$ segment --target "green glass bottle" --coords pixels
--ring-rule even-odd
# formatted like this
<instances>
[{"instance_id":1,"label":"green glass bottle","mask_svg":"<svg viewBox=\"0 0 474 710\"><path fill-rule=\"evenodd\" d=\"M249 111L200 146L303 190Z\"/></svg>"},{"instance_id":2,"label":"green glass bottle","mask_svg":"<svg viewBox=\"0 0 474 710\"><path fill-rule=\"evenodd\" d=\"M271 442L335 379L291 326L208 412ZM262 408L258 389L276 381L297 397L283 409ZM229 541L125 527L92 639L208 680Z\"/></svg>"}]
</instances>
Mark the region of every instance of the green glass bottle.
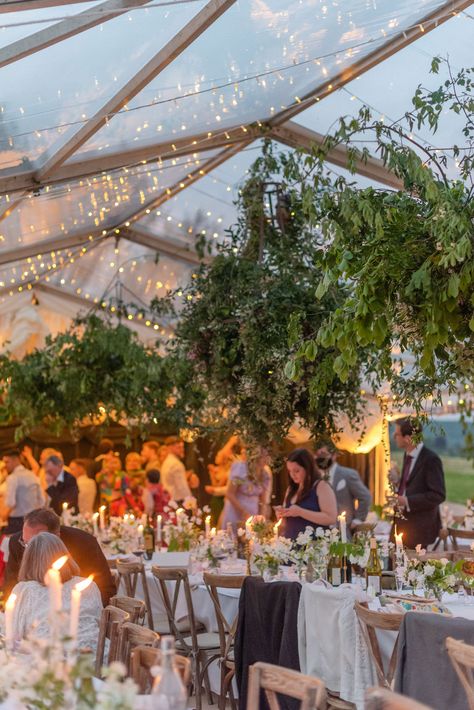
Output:
<instances>
[{"instance_id":1,"label":"green glass bottle","mask_svg":"<svg viewBox=\"0 0 474 710\"><path fill-rule=\"evenodd\" d=\"M377 548L377 541L375 537L370 538L370 552L366 570L367 589L371 588L375 594L380 594L381 588L382 567Z\"/></svg>"}]
</instances>

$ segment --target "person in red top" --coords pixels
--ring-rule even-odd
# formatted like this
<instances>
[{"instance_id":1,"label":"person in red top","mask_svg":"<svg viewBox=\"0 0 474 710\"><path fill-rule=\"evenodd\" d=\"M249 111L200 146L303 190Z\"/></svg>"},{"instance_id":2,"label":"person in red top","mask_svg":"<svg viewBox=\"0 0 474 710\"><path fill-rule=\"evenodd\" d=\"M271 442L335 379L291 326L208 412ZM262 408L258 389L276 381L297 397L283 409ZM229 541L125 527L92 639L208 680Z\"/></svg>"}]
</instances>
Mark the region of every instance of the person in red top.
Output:
<instances>
[{"instance_id":1,"label":"person in red top","mask_svg":"<svg viewBox=\"0 0 474 710\"><path fill-rule=\"evenodd\" d=\"M146 474L145 489L144 487L143 496L144 511L148 516L152 516L155 514L164 514L164 508L168 503L170 498L160 482L160 472L156 469L150 469Z\"/></svg>"}]
</instances>

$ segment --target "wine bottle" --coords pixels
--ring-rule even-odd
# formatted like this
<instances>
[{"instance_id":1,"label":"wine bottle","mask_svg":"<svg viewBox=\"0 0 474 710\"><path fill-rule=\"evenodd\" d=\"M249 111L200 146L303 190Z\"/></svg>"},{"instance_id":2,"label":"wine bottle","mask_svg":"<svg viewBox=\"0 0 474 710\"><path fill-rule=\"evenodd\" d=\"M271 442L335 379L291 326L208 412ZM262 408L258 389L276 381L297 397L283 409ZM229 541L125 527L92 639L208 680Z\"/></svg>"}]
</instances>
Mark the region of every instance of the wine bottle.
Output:
<instances>
[{"instance_id":1,"label":"wine bottle","mask_svg":"<svg viewBox=\"0 0 474 710\"><path fill-rule=\"evenodd\" d=\"M372 588L375 594L380 594L381 590L381 586L382 568L377 548L377 541L375 537L370 538L370 553L366 569L367 589Z\"/></svg>"},{"instance_id":2,"label":"wine bottle","mask_svg":"<svg viewBox=\"0 0 474 710\"><path fill-rule=\"evenodd\" d=\"M332 555L329 560L328 567L328 580L331 585L335 587L339 586L343 583L342 574L342 561L340 556L336 555Z\"/></svg>"},{"instance_id":3,"label":"wine bottle","mask_svg":"<svg viewBox=\"0 0 474 710\"><path fill-rule=\"evenodd\" d=\"M155 535L153 526L150 521L149 516L147 519L147 523L143 531L144 548L145 552L145 557L148 561L152 559L155 548Z\"/></svg>"},{"instance_id":4,"label":"wine bottle","mask_svg":"<svg viewBox=\"0 0 474 710\"><path fill-rule=\"evenodd\" d=\"M155 678L152 691L153 701L152 707L159 709L185 710L187 705L187 695L185 687L175 664L175 642L173 636L163 636L161 640L161 663Z\"/></svg>"}]
</instances>

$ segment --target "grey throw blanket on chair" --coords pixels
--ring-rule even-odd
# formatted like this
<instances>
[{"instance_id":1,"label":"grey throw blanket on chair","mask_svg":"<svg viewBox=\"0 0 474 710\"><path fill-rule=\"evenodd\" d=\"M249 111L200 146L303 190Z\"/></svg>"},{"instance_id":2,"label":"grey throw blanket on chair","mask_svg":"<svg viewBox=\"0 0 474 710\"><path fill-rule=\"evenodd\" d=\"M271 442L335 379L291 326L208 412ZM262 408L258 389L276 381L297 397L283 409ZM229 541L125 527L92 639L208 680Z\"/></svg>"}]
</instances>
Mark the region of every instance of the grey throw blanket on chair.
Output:
<instances>
[{"instance_id":1,"label":"grey throw blanket on chair","mask_svg":"<svg viewBox=\"0 0 474 710\"><path fill-rule=\"evenodd\" d=\"M246 710L248 667L259 660L300 671L298 651L297 618L301 584L293 582L281 582L265 583L261 577L248 577L244 582L239 603L239 615L235 646L236 677L239 690L239 710ZM281 697L280 702L281 710L292 710L299 707L299 701ZM263 696L258 710L265 710L269 707Z\"/></svg>"},{"instance_id":2,"label":"grey throw blanket on chair","mask_svg":"<svg viewBox=\"0 0 474 710\"><path fill-rule=\"evenodd\" d=\"M450 636L474 646L474 622L463 618L454 618L432 613L423 613L411 612L406 614L400 629L397 668L395 678L395 690L436 710L467 710L467 699L463 688L448 655L445 644L446 638Z\"/></svg>"}]
</instances>

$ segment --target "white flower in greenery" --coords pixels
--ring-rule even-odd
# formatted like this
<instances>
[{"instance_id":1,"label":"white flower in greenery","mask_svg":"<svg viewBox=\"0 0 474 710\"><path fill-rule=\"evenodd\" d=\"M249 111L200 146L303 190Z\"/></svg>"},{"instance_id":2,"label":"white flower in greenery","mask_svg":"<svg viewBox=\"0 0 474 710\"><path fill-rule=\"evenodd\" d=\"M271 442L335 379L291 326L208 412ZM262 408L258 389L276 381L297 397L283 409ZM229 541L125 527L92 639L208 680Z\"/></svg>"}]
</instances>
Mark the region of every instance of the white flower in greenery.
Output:
<instances>
[{"instance_id":1,"label":"white flower in greenery","mask_svg":"<svg viewBox=\"0 0 474 710\"><path fill-rule=\"evenodd\" d=\"M456 585L457 579L456 581L456 576L451 574L452 575L448 575L445 579L445 584L449 587L453 587Z\"/></svg>"},{"instance_id":2,"label":"white flower in greenery","mask_svg":"<svg viewBox=\"0 0 474 710\"><path fill-rule=\"evenodd\" d=\"M426 564L424 567L424 572L425 576L429 577L433 575L436 571L436 567L430 564Z\"/></svg>"},{"instance_id":3,"label":"white flower in greenery","mask_svg":"<svg viewBox=\"0 0 474 710\"><path fill-rule=\"evenodd\" d=\"M450 561L446 558L441 558L439 561L442 565L444 568L449 562Z\"/></svg>"},{"instance_id":4,"label":"white flower in greenery","mask_svg":"<svg viewBox=\"0 0 474 710\"><path fill-rule=\"evenodd\" d=\"M415 549L418 556L421 556L419 557L426 555L426 549L422 548L421 544L417 544Z\"/></svg>"}]
</instances>

